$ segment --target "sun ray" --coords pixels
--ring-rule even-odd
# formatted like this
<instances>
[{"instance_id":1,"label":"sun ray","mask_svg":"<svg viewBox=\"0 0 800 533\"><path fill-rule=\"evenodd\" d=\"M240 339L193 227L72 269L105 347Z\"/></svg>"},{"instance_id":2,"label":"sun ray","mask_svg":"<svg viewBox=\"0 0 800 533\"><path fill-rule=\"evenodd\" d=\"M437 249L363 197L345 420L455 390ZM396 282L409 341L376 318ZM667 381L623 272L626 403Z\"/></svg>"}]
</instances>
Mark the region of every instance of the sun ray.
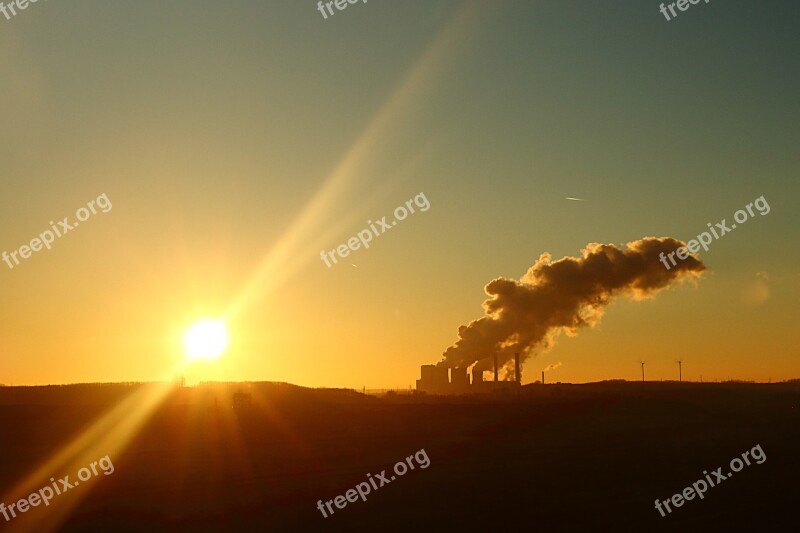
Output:
<instances>
[{"instance_id":1,"label":"sun ray","mask_svg":"<svg viewBox=\"0 0 800 533\"><path fill-rule=\"evenodd\" d=\"M357 170L365 161L376 144L383 140L392 123L403 116L403 111L409 107L435 75L441 64L450 56L479 18L478 11L488 4L480 2L469 2L457 12L439 33L432 43L409 70L403 80L324 182L276 245L269 251L233 300L225 315L230 320L255 300L277 287L305 263L316 257L317 245L307 246L309 242L319 242L315 238L328 223L329 214L335 202L343 196L357 175ZM310 249L312 253L302 253Z\"/></svg>"},{"instance_id":2,"label":"sun ray","mask_svg":"<svg viewBox=\"0 0 800 533\"><path fill-rule=\"evenodd\" d=\"M470 2L456 13L407 73L403 80L323 183L275 246L268 252L231 303L225 314L226 321L238 314L255 300L276 287L315 255L300 252L315 248L323 229L329 226L327 218L335 202L343 197L356 178L358 169L367 159L373 147L386 135L394 121L403 116L403 112L433 78L442 62L450 55L478 19L478 12L486 3ZM8 500L41 488L50 477L72 474L87 464L106 455L113 459L121 454L152 414L167 398L174 385L167 379L164 383L145 385L117 405L56 452L5 494L2 499ZM31 515L30 531L54 531L65 521L71 511L89 491L76 491L72 498L66 498L48 512ZM188 361L165 374L171 376L184 370ZM279 424L281 417L275 412L273 423Z\"/></svg>"},{"instance_id":3,"label":"sun ray","mask_svg":"<svg viewBox=\"0 0 800 533\"><path fill-rule=\"evenodd\" d=\"M47 485L50 478L60 478L69 474L73 479L76 471L90 463L108 455L112 461L124 451L130 441L172 389L172 384L167 382L144 385L112 409L70 442L64 446L21 481L4 494L0 501L14 501ZM89 491L76 490L70 493L70 498L62 498L46 513L37 513L29 515L27 524L31 531L54 531L67 517L69 513Z\"/></svg>"}]
</instances>

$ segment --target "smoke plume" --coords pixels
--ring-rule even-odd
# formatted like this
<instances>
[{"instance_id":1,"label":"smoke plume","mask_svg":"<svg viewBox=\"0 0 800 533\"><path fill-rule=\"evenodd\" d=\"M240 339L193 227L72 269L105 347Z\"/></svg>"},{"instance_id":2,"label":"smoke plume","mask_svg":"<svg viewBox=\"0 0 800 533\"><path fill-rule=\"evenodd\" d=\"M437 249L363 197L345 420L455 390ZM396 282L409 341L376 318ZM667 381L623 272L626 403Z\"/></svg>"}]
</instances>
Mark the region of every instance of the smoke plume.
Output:
<instances>
[{"instance_id":1,"label":"smoke plume","mask_svg":"<svg viewBox=\"0 0 800 533\"><path fill-rule=\"evenodd\" d=\"M545 372L547 372L551 370L554 370L562 366L562 363L561 362L557 362L559 363L549 365L542 370Z\"/></svg>"},{"instance_id":2,"label":"smoke plume","mask_svg":"<svg viewBox=\"0 0 800 533\"><path fill-rule=\"evenodd\" d=\"M582 252L582 257L565 257L554 262L548 253L544 253L519 281L500 277L489 282L484 289L489 298L482 304L486 315L458 328L458 341L444 352L440 366L467 367L477 362L477 370L491 370L493 354L498 353L498 366L504 366L513 360L516 351L524 361L534 353L547 350L561 331L572 337L581 327L597 325L612 297L624 295L639 300L651 297L664 288L683 280L696 280L706 268L694 255L678 262L668 270L659 259L662 253L667 254L686 244L681 241L667 237L647 237L627 244L623 250L611 244L589 243ZM506 374L509 378L510 364Z\"/></svg>"}]
</instances>

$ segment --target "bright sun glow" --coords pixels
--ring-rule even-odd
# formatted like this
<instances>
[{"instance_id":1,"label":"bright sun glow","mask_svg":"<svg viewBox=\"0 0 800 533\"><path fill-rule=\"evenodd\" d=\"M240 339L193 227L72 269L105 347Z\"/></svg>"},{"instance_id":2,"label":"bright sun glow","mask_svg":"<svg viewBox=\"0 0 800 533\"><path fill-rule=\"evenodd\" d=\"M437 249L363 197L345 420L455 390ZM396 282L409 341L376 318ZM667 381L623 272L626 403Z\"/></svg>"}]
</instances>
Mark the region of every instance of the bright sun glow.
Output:
<instances>
[{"instance_id":1,"label":"bright sun glow","mask_svg":"<svg viewBox=\"0 0 800 533\"><path fill-rule=\"evenodd\" d=\"M229 338L226 326L221 320L203 320L193 325L187 332L185 338L186 358L191 361L200 360L211 360L216 359L224 352L228 345Z\"/></svg>"}]
</instances>

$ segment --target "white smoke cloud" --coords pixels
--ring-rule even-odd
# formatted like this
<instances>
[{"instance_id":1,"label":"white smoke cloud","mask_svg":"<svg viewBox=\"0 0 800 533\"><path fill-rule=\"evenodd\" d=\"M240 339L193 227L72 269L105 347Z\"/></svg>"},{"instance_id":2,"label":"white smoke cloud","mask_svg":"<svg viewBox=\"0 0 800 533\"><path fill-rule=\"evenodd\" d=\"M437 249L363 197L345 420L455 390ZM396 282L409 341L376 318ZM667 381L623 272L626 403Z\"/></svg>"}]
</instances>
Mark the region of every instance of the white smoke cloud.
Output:
<instances>
[{"instance_id":1,"label":"white smoke cloud","mask_svg":"<svg viewBox=\"0 0 800 533\"><path fill-rule=\"evenodd\" d=\"M445 350L440 365L451 367L467 367L477 362L478 370L490 370L493 355L497 354L499 367L513 362L514 353L519 352L523 361L533 353L548 350L560 332L575 336L580 327L596 325L613 297L623 295L636 299L648 298L679 281L697 279L706 267L693 255L668 271L659 260L660 254L674 251L686 243L672 238L647 237L627 244L623 249L611 244L588 244L580 257L566 257L555 261L545 252L520 280L497 278L488 283L484 289L489 298L482 304L486 315L458 328L458 341Z\"/></svg>"}]
</instances>

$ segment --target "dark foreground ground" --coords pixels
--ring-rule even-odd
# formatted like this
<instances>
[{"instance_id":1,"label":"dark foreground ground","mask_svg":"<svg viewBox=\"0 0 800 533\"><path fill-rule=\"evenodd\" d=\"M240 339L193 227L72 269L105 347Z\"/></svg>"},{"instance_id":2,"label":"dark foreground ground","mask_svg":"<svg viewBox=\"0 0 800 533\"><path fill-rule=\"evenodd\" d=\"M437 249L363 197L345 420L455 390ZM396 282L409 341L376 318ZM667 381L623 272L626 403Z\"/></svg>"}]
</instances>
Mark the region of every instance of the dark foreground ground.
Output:
<instances>
[{"instance_id":1,"label":"dark foreground ground","mask_svg":"<svg viewBox=\"0 0 800 533\"><path fill-rule=\"evenodd\" d=\"M55 499L49 507L39 506L7 523L0 514L0 531L41 530L41 516L56 513L74 497L77 503L60 529L64 531L503 531L511 528L529 531L796 531L800 462L800 384L603 383L586 385L530 385L519 395L451 399L416 397L373 398L349 391L311 390L281 384L215 385L173 390L125 449L110 455L115 468L113 475L100 476ZM27 494L9 494L19 482L120 400L143 389L135 384L30 388L0 387L0 493L6 505ZM730 460L760 444L767 461L753 464L662 518L654 506L654 499L667 499L720 466L727 476ZM411 471L324 519L316 500L330 500L386 469L388 479L394 464L424 448L431 466ZM231 400L234 392L251 393L252 405L233 410ZM74 471L42 473L40 487L55 479ZM100 458L109 452L98 445L89 452Z\"/></svg>"}]
</instances>

